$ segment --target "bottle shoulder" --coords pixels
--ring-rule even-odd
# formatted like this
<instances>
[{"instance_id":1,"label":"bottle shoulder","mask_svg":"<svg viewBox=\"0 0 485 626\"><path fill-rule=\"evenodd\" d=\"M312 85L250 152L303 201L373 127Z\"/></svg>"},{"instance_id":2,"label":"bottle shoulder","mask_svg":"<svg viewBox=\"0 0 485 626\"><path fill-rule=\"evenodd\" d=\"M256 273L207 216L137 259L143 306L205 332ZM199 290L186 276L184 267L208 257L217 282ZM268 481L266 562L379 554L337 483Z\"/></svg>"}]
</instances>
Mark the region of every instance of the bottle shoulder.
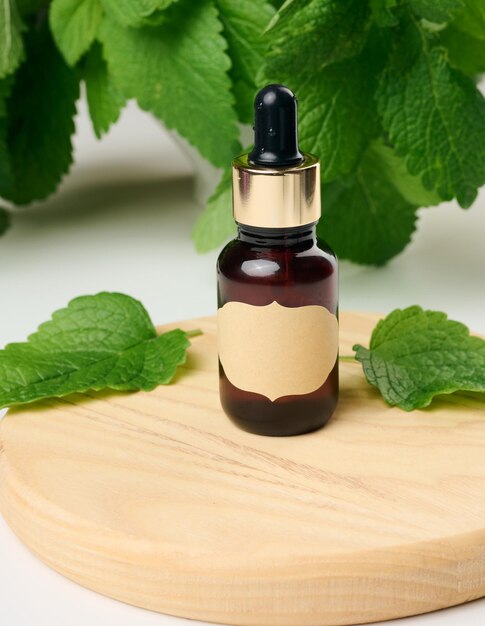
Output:
<instances>
[{"instance_id":1,"label":"bottle shoulder","mask_svg":"<svg viewBox=\"0 0 485 626\"><path fill-rule=\"evenodd\" d=\"M252 281L265 280L298 280L304 282L325 278L337 273L337 260L335 254L327 244L320 240L289 247L281 246L273 247L257 245L239 240L235 238L222 249L217 261L217 270L219 274L229 278Z\"/></svg>"}]
</instances>

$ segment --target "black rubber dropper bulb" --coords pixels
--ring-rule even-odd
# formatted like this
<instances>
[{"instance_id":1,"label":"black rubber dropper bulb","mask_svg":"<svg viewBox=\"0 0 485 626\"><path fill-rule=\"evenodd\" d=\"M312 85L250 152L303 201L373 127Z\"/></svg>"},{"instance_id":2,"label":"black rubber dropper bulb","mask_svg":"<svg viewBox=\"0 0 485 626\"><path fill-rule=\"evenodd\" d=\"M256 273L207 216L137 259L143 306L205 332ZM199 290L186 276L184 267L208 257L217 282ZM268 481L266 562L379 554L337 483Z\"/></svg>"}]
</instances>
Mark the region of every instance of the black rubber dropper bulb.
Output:
<instances>
[{"instance_id":1,"label":"black rubber dropper bulb","mask_svg":"<svg viewBox=\"0 0 485 626\"><path fill-rule=\"evenodd\" d=\"M283 85L271 84L259 91L255 98L254 107L255 116L254 121L254 148L249 155L249 162L259 166L274 167L285 167L297 165L302 162L304 158L298 147L298 133L297 100L293 92Z\"/></svg>"}]
</instances>

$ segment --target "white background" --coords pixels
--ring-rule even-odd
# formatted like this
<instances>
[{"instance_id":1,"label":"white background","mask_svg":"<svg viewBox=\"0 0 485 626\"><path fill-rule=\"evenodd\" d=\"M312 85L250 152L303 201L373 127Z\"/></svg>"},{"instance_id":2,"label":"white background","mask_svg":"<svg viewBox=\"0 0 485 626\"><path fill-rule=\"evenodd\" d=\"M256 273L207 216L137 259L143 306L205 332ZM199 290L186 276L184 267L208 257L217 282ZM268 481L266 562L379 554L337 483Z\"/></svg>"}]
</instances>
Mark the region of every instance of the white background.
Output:
<instances>
[{"instance_id":1,"label":"white background","mask_svg":"<svg viewBox=\"0 0 485 626\"><path fill-rule=\"evenodd\" d=\"M12 341L21 341L56 309L62 307L74 296L107 290L124 292L142 300L156 324L215 313L215 263L217 252L199 257L193 249L189 233L199 209L193 200L192 166L157 121L130 105L115 128L101 143L94 139L84 107L81 103L76 142L76 163L58 194L42 204L16 213L12 229L0 241L0 346ZM341 263L341 309L385 312L412 304L446 311L452 317L485 334L485 192L473 207L465 211L453 203L420 211L419 225L409 248L384 268L366 268ZM30 554L0 518L0 622L6 626L86 626L92 624L115 626L179 625L190 622L130 607L81 588L47 568ZM392 623L410 626L482 626L485 622L485 600L435 613Z\"/></svg>"}]
</instances>

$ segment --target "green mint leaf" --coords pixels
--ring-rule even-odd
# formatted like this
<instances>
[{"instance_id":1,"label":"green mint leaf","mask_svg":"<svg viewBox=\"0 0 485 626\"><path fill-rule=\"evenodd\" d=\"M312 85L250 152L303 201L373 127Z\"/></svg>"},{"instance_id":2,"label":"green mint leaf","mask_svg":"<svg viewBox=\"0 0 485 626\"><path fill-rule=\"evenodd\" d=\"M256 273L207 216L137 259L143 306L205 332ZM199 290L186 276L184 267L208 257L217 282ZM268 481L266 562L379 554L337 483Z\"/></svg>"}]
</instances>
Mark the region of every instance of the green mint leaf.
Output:
<instances>
[{"instance_id":1,"label":"green mint leaf","mask_svg":"<svg viewBox=\"0 0 485 626\"><path fill-rule=\"evenodd\" d=\"M399 21L397 17L394 13L394 9L398 6L398 0L369 0L373 18L377 25L381 27L386 27L395 26Z\"/></svg>"},{"instance_id":2,"label":"green mint leaf","mask_svg":"<svg viewBox=\"0 0 485 626\"><path fill-rule=\"evenodd\" d=\"M82 55L88 50L95 38L103 13L102 5L99 0L54 0L50 6L49 15L50 26L56 43L68 64L75 65Z\"/></svg>"},{"instance_id":3,"label":"green mint leaf","mask_svg":"<svg viewBox=\"0 0 485 626\"><path fill-rule=\"evenodd\" d=\"M108 388L119 390L150 390L158 385L168 383L173 377L177 366L185 362L186 349L189 345L186 333L178 329L157 336L156 331L146 311L140 302L123 294L103 292L93 296L82 296L71 301L67 307L54 313L51 320L45 323L24 343L10 344L0 352L0 407L32 402L47 397L60 397L71 393Z\"/></svg>"},{"instance_id":4,"label":"green mint leaf","mask_svg":"<svg viewBox=\"0 0 485 626\"><path fill-rule=\"evenodd\" d=\"M470 34L474 37L480 39L485 39L485 2L482 0L463 0L464 7L457 16L454 24L461 30Z\"/></svg>"},{"instance_id":5,"label":"green mint leaf","mask_svg":"<svg viewBox=\"0 0 485 626\"><path fill-rule=\"evenodd\" d=\"M410 0L410 5L416 15L431 22L439 24L448 22L463 8L463 0Z\"/></svg>"},{"instance_id":6,"label":"green mint leaf","mask_svg":"<svg viewBox=\"0 0 485 626\"><path fill-rule=\"evenodd\" d=\"M435 191L426 189L418 176L412 176L407 170L404 159L398 156L392 148L384 144L383 140L376 140L371 144L370 149L373 156L378 162L382 172L386 177L395 187L400 194L408 203L421 207L434 206L441 203L441 198Z\"/></svg>"},{"instance_id":7,"label":"green mint leaf","mask_svg":"<svg viewBox=\"0 0 485 626\"><path fill-rule=\"evenodd\" d=\"M236 108L241 122L252 123L253 119L253 104L257 88L257 74L263 62L266 49L266 42L262 34L275 12L273 6L264 0L256 2L252 0L216 0L216 2L224 29L223 33L228 44L228 53L232 61L232 66L229 73L232 80L236 103Z\"/></svg>"},{"instance_id":8,"label":"green mint leaf","mask_svg":"<svg viewBox=\"0 0 485 626\"><path fill-rule=\"evenodd\" d=\"M485 72L485 41L476 38L452 25L440 33L440 42L447 50L449 63L454 67L462 71L469 76L473 76Z\"/></svg>"},{"instance_id":9,"label":"green mint leaf","mask_svg":"<svg viewBox=\"0 0 485 626\"><path fill-rule=\"evenodd\" d=\"M192 238L194 242L196 250L200 253L207 252L221 245L229 238L235 235L236 229L232 212L232 169L228 168L224 173L215 191L208 201L207 205L199 217L192 232Z\"/></svg>"},{"instance_id":10,"label":"green mint leaf","mask_svg":"<svg viewBox=\"0 0 485 626\"><path fill-rule=\"evenodd\" d=\"M357 360L361 362L368 382L378 388L387 403L407 411L428 406L435 395L452 393L458 390L480 392L485 391L485 341L478 337L470 336L469 331L463 324L449 320L445 314L437 311L425 311L416 305L402 310L395 310L377 324L372 334L369 349L359 345L354 346Z\"/></svg>"},{"instance_id":11,"label":"green mint leaf","mask_svg":"<svg viewBox=\"0 0 485 626\"><path fill-rule=\"evenodd\" d=\"M357 54L365 42L371 15L368 4L359 0L291 0L284 3L272 22L267 36L271 44L270 49L267 54L267 65L264 71L265 76L292 76L297 77L305 75L310 81L314 74L325 66ZM293 88L292 81L288 85Z\"/></svg>"},{"instance_id":12,"label":"green mint leaf","mask_svg":"<svg viewBox=\"0 0 485 626\"><path fill-rule=\"evenodd\" d=\"M8 211L2 207L0 207L0 236L4 234L10 227L11 223L11 215L9 211Z\"/></svg>"},{"instance_id":13,"label":"green mint leaf","mask_svg":"<svg viewBox=\"0 0 485 626\"><path fill-rule=\"evenodd\" d=\"M101 0L106 13L115 19L121 26L138 27L145 25L154 12L165 9L178 0Z\"/></svg>"},{"instance_id":14,"label":"green mint leaf","mask_svg":"<svg viewBox=\"0 0 485 626\"><path fill-rule=\"evenodd\" d=\"M26 38L27 60L16 74L11 94L7 101L8 118L7 142L12 174L12 184L4 186L0 177L0 195L18 204L24 204L36 199L42 199L55 190L62 177L68 170L72 161L71 136L74 132L75 103L79 93L78 77L67 65L54 44L46 24L39 29L33 29Z\"/></svg>"},{"instance_id":15,"label":"green mint leaf","mask_svg":"<svg viewBox=\"0 0 485 626\"><path fill-rule=\"evenodd\" d=\"M402 251L409 242L415 229L416 213L416 206L406 201L384 174L380 161L370 149L364 156L354 176L345 184L339 180L322 186L322 197L323 215L317 227L317 233L330 244L340 258L362 264L381 265Z\"/></svg>"},{"instance_id":16,"label":"green mint leaf","mask_svg":"<svg viewBox=\"0 0 485 626\"><path fill-rule=\"evenodd\" d=\"M485 100L471 80L448 65L444 48L438 47L430 48L424 33L418 29L421 50L403 69L406 50L402 45L398 46L393 62L384 73L377 94L377 102L383 125L397 153L405 158L409 172L420 177L425 188L436 190L444 201L456 197L462 207L469 207L476 198L477 190L485 181Z\"/></svg>"},{"instance_id":17,"label":"green mint leaf","mask_svg":"<svg viewBox=\"0 0 485 626\"><path fill-rule=\"evenodd\" d=\"M216 166L225 167L240 150L236 115L230 80L227 74L231 63L225 52L226 44L221 34L222 27L215 8L211 2L200 1L188 11L175 6L167 11L170 18L167 23L157 27L145 27L137 29L125 29L109 18L103 19L100 34L110 74L125 96L136 98L141 108L152 112L163 120L168 128L174 128Z\"/></svg>"},{"instance_id":18,"label":"green mint leaf","mask_svg":"<svg viewBox=\"0 0 485 626\"><path fill-rule=\"evenodd\" d=\"M86 85L87 98L89 110L95 134L99 138L108 131L111 125L118 120L121 111L126 101L123 95L114 84L108 72L107 66L102 56L102 49L99 43L96 42L88 53L84 69L84 77Z\"/></svg>"},{"instance_id":19,"label":"green mint leaf","mask_svg":"<svg viewBox=\"0 0 485 626\"><path fill-rule=\"evenodd\" d=\"M20 64L24 57L24 50L21 33L23 26L14 0L0 0L0 79L14 72Z\"/></svg>"}]
</instances>

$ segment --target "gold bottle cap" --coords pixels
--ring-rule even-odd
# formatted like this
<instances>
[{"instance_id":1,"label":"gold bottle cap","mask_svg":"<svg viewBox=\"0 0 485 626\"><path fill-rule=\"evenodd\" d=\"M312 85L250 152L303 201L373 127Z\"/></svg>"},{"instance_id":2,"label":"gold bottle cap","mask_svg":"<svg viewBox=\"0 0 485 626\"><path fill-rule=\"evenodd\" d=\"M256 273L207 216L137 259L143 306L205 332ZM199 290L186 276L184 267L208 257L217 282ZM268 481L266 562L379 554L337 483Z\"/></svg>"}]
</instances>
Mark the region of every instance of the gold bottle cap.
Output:
<instances>
[{"instance_id":1,"label":"gold bottle cap","mask_svg":"<svg viewBox=\"0 0 485 626\"><path fill-rule=\"evenodd\" d=\"M298 165L274 168L260 166L250 163L247 153L238 157L232 161L233 185L233 213L235 221L243 225L266 228L289 228L317 222L321 215L320 184L320 165L317 157L308 153L303 153L304 159Z\"/></svg>"}]
</instances>

